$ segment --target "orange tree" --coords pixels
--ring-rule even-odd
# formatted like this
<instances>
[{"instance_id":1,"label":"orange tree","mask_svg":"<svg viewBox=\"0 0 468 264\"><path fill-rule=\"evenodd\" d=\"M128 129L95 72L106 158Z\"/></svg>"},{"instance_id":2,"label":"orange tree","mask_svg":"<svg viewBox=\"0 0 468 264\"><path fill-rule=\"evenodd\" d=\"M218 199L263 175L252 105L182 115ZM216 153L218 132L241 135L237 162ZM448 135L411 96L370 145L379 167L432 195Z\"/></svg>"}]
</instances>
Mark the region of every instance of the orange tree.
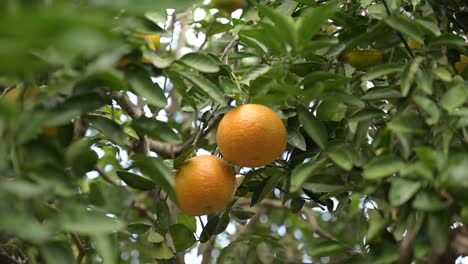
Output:
<instances>
[{"instance_id":1,"label":"orange tree","mask_svg":"<svg viewBox=\"0 0 468 264\"><path fill-rule=\"evenodd\" d=\"M198 263L319 263L452 263L459 256L468 254L468 236L464 224L468 224L468 108L467 61L468 6L465 0L438 1L430 0L286 0L230 1L95 0L55 1L3 0L0 10L0 191L0 263ZM204 161L193 166L184 161L206 152L223 158L217 147L216 132L221 118L234 107L251 103L267 106L277 114L287 129L287 147L275 161L262 167L244 168L217 159L212 171ZM264 144L282 145L281 139L269 139L271 131L257 133L225 123L223 130L247 139L253 146L240 146L245 158L255 151L265 151L265 156L273 155ZM209 180L209 188L198 178L175 191L177 170L185 168L180 180L195 178L189 168L200 166L214 175L223 170L226 180ZM179 212L176 196L184 196L187 207L214 208L200 203L213 202L216 208L230 195L234 196L223 209L199 218ZM223 190L233 191L231 168L236 175L236 191L228 195ZM228 135L222 141L231 147Z\"/></svg>"}]
</instances>

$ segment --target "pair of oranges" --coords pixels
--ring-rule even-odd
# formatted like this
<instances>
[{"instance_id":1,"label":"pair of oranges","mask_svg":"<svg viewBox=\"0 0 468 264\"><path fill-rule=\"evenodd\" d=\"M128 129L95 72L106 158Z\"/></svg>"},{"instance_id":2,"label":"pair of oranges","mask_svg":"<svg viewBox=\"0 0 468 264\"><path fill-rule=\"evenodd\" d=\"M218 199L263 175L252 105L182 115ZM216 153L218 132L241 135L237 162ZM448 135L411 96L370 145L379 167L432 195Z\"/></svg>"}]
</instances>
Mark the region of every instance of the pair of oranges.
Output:
<instances>
[{"instance_id":1,"label":"pair of oranges","mask_svg":"<svg viewBox=\"0 0 468 264\"><path fill-rule=\"evenodd\" d=\"M236 165L243 167L258 167L270 164L281 155L286 147L287 139L287 132L283 123L277 114L266 106L254 104L248 104L236 108L227 113L220 122L217 133L217 144L224 159ZM225 207L232 198L234 194L236 182L235 173L231 166L224 160L212 155L193 157L187 161L176 174L175 183L175 190L177 195L179 208L185 213L193 216L211 214Z\"/></svg>"}]
</instances>

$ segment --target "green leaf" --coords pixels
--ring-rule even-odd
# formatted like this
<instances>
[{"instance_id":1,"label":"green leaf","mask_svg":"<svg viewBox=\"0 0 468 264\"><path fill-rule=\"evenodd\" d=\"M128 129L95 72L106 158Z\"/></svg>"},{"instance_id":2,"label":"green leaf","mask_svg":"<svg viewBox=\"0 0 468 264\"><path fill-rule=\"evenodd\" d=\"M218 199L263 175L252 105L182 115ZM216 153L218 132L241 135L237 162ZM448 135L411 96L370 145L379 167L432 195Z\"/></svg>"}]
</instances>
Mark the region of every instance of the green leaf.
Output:
<instances>
[{"instance_id":1,"label":"green leaf","mask_svg":"<svg viewBox=\"0 0 468 264\"><path fill-rule=\"evenodd\" d=\"M259 5L257 7L260 13L264 15L270 19L281 36L284 36L284 41L288 42L293 49L295 49L297 45L297 38L294 21L292 20L291 16L283 14L265 5Z\"/></svg>"},{"instance_id":2,"label":"green leaf","mask_svg":"<svg viewBox=\"0 0 468 264\"><path fill-rule=\"evenodd\" d=\"M229 224L230 223L229 212L228 210L225 210L221 215L219 218L219 220L216 229L214 233L216 235L221 233L225 231Z\"/></svg>"},{"instance_id":3,"label":"green leaf","mask_svg":"<svg viewBox=\"0 0 468 264\"><path fill-rule=\"evenodd\" d=\"M197 228L196 222L196 218L192 216L187 215L180 213L177 218L177 222L180 224L182 224L188 227L191 231L195 233Z\"/></svg>"},{"instance_id":4,"label":"green leaf","mask_svg":"<svg viewBox=\"0 0 468 264\"><path fill-rule=\"evenodd\" d=\"M324 124L319 120L310 112L302 108L298 109L299 119L302 124L303 124L304 128L307 133L311 138L319 147L323 149L326 145L328 140L328 133L326 128Z\"/></svg>"},{"instance_id":5,"label":"green leaf","mask_svg":"<svg viewBox=\"0 0 468 264\"><path fill-rule=\"evenodd\" d=\"M370 89L361 97L361 98L365 100L380 100L397 98L401 98L402 96L400 92L395 89L391 88L383 88L378 87Z\"/></svg>"},{"instance_id":6,"label":"green leaf","mask_svg":"<svg viewBox=\"0 0 468 264\"><path fill-rule=\"evenodd\" d=\"M389 200L391 205L394 206L400 206L407 202L421 187L421 183L402 178L394 178L391 185L389 192Z\"/></svg>"},{"instance_id":7,"label":"green leaf","mask_svg":"<svg viewBox=\"0 0 468 264\"><path fill-rule=\"evenodd\" d=\"M242 221L248 220L248 219L252 218L255 214L254 212L250 211L242 210L244 209L233 207L230 212L231 216L232 216L236 219Z\"/></svg>"},{"instance_id":8,"label":"green leaf","mask_svg":"<svg viewBox=\"0 0 468 264\"><path fill-rule=\"evenodd\" d=\"M148 235L148 242L153 243L160 243L164 241L165 240L164 236L154 231L150 231Z\"/></svg>"},{"instance_id":9,"label":"green leaf","mask_svg":"<svg viewBox=\"0 0 468 264\"><path fill-rule=\"evenodd\" d=\"M364 109L358 112L357 112L348 118L348 122L351 123L357 123L367 121L371 121L375 119L382 118L385 114L386 113L379 109L370 108L368 109Z\"/></svg>"},{"instance_id":10,"label":"green leaf","mask_svg":"<svg viewBox=\"0 0 468 264\"><path fill-rule=\"evenodd\" d=\"M89 122L97 129L107 136L108 136L110 140L119 145L125 146L128 141L128 137L119 124L110 119L103 116L97 115L88 115L83 119Z\"/></svg>"},{"instance_id":11,"label":"green leaf","mask_svg":"<svg viewBox=\"0 0 468 264\"><path fill-rule=\"evenodd\" d=\"M108 87L115 90L127 90L124 80L123 76L120 72L112 70L108 70L110 66L104 66L108 68L99 69L102 70L106 70L101 72L96 72L88 75L80 82L86 85L91 85L95 86ZM94 70L89 68L88 68L88 70Z\"/></svg>"},{"instance_id":12,"label":"green leaf","mask_svg":"<svg viewBox=\"0 0 468 264\"><path fill-rule=\"evenodd\" d=\"M365 179L372 180L380 179L384 177L389 176L397 172L404 166L404 162L397 156L390 154L375 158L364 166L363 176Z\"/></svg>"},{"instance_id":13,"label":"green leaf","mask_svg":"<svg viewBox=\"0 0 468 264\"><path fill-rule=\"evenodd\" d=\"M251 81L256 79L260 76L266 73L271 70L272 67L268 65L253 65L255 66L250 66L249 69L242 74L240 82L242 84L249 84L250 82Z\"/></svg>"},{"instance_id":14,"label":"green leaf","mask_svg":"<svg viewBox=\"0 0 468 264\"><path fill-rule=\"evenodd\" d=\"M44 223L40 223L31 215L18 215L13 213L5 212L0 212L0 216L2 220L0 222L0 231L3 233L13 235L22 239L38 243L47 241L52 234L51 228Z\"/></svg>"},{"instance_id":15,"label":"green leaf","mask_svg":"<svg viewBox=\"0 0 468 264\"><path fill-rule=\"evenodd\" d=\"M264 180L262 182L253 193L250 206L252 206L260 202L274 190L280 181L283 175L279 174L275 174Z\"/></svg>"},{"instance_id":16,"label":"green leaf","mask_svg":"<svg viewBox=\"0 0 468 264\"><path fill-rule=\"evenodd\" d=\"M154 249L150 252L152 252L152 257L156 259L159 259L168 260L174 257L174 252L170 249L166 243L162 242L163 243L158 243L154 244Z\"/></svg>"},{"instance_id":17,"label":"green leaf","mask_svg":"<svg viewBox=\"0 0 468 264\"><path fill-rule=\"evenodd\" d=\"M66 231L73 232L86 235L103 234L114 232L119 230L124 227L123 223L115 218L111 218L107 216L103 213L95 211L90 211L83 208L69 208L66 210L62 211L59 218L60 224Z\"/></svg>"},{"instance_id":18,"label":"green leaf","mask_svg":"<svg viewBox=\"0 0 468 264\"><path fill-rule=\"evenodd\" d=\"M319 95L318 98L321 99L333 100L341 102L349 106L352 106L358 108L363 108L365 107L365 103L358 98L356 96L340 92L324 92Z\"/></svg>"},{"instance_id":19,"label":"green leaf","mask_svg":"<svg viewBox=\"0 0 468 264\"><path fill-rule=\"evenodd\" d=\"M91 204L98 206L104 206L105 204L105 199L101 190L98 183L96 182L91 182L89 186L89 199Z\"/></svg>"},{"instance_id":20,"label":"green leaf","mask_svg":"<svg viewBox=\"0 0 468 264\"><path fill-rule=\"evenodd\" d=\"M418 57L410 64L405 67L402 73L400 87L401 85L401 92L404 97L406 97L409 93L414 80L419 68L419 64L421 63L422 59Z\"/></svg>"},{"instance_id":21,"label":"green leaf","mask_svg":"<svg viewBox=\"0 0 468 264\"><path fill-rule=\"evenodd\" d=\"M164 108L167 104L167 99L163 91L159 85L151 80L151 77L150 73L140 67L139 69L133 71L129 73L128 80L132 89L139 95L147 99L149 104L159 108Z\"/></svg>"},{"instance_id":22,"label":"green leaf","mask_svg":"<svg viewBox=\"0 0 468 264\"><path fill-rule=\"evenodd\" d=\"M49 242L41 246L41 251L45 261L49 264L75 263L73 252L69 245L64 243L56 242Z\"/></svg>"},{"instance_id":23,"label":"green leaf","mask_svg":"<svg viewBox=\"0 0 468 264\"><path fill-rule=\"evenodd\" d=\"M418 89L428 95L432 95L432 80L433 82L432 72L428 71L423 71L421 70L417 72L416 77L416 84Z\"/></svg>"},{"instance_id":24,"label":"green leaf","mask_svg":"<svg viewBox=\"0 0 468 264\"><path fill-rule=\"evenodd\" d=\"M178 156L174 161L173 165L174 169L179 169L185 162L188 159L194 154L195 149L194 145L187 150Z\"/></svg>"},{"instance_id":25,"label":"green leaf","mask_svg":"<svg viewBox=\"0 0 468 264\"><path fill-rule=\"evenodd\" d=\"M240 95L242 92L240 88L229 78L225 76L219 76L218 80L219 84L219 86L223 89L227 96L232 97Z\"/></svg>"},{"instance_id":26,"label":"green leaf","mask_svg":"<svg viewBox=\"0 0 468 264\"><path fill-rule=\"evenodd\" d=\"M211 217L200 235L200 242L203 243L207 242L210 238L212 235L216 234L217 229L220 219L218 215Z\"/></svg>"},{"instance_id":27,"label":"green leaf","mask_svg":"<svg viewBox=\"0 0 468 264\"><path fill-rule=\"evenodd\" d=\"M304 47L306 43L310 41L314 35L316 35L324 24L326 24L331 17L336 13L339 5L335 1L331 1L317 8L312 8L301 14L300 18L296 21L297 31L297 38L299 42L299 47Z\"/></svg>"},{"instance_id":28,"label":"green leaf","mask_svg":"<svg viewBox=\"0 0 468 264\"><path fill-rule=\"evenodd\" d=\"M458 47L463 47L467 41L460 36L454 34L446 33L431 39L430 40L428 45L431 47L446 46L457 48Z\"/></svg>"},{"instance_id":29,"label":"green leaf","mask_svg":"<svg viewBox=\"0 0 468 264\"><path fill-rule=\"evenodd\" d=\"M140 132L149 136L150 138L173 144L178 144L182 142L180 135L175 132L168 124L168 123L160 121L156 119L142 116L132 121L132 127L136 130Z\"/></svg>"},{"instance_id":30,"label":"green leaf","mask_svg":"<svg viewBox=\"0 0 468 264\"><path fill-rule=\"evenodd\" d=\"M441 210L448 207L448 203L442 201L438 193L431 191L420 191L416 196L414 199L412 204L414 208L424 211L432 212Z\"/></svg>"},{"instance_id":31,"label":"green leaf","mask_svg":"<svg viewBox=\"0 0 468 264\"><path fill-rule=\"evenodd\" d=\"M177 72L191 82L207 95L212 98L215 102L223 106L224 105L226 104L224 94L223 94L221 89L215 85L210 81L204 77L200 75L195 75L190 73L182 72Z\"/></svg>"},{"instance_id":32,"label":"green leaf","mask_svg":"<svg viewBox=\"0 0 468 264\"><path fill-rule=\"evenodd\" d=\"M325 151L330 159L337 165L343 169L347 171L349 171L352 169L355 162L355 158L356 154L348 143L336 143L328 145Z\"/></svg>"},{"instance_id":33,"label":"green leaf","mask_svg":"<svg viewBox=\"0 0 468 264\"><path fill-rule=\"evenodd\" d=\"M128 233L129 232L133 234L143 234L147 232L151 227L150 225L139 223L135 223L127 226Z\"/></svg>"},{"instance_id":34,"label":"green leaf","mask_svg":"<svg viewBox=\"0 0 468 264\"><path fill-rule=\"evenodd\" d=\"M68 164L72 166L75 176L78 177L84 176L85 173L93 170L95 166L98 161L98 156L96 152L90 148L94 142L90 140L83 139L75 142L66 150L65 156Z\"/></svg>"},{"instance_id":35,"label":"green leaf","mask_svg":"<svg viewBox=\"0 0 468 264\"><path fill-rule=\"evenodd\" d=\"M110 102L107 98L103 98L100 94L96 93L89 93L71 97L66 100L62 103L53 108L47 112L47 119L45 122L44 126L57 126L69 123L73 119L82 114L88 113L93 111L97 109Z\"/></svg>"},{"instance_id":36,"label":"green leaf","mask_svg":"<svg viewBox=\"0 0 468 264\"><path fill-rule=\"evenodd\" d=\"M140 190L147 191L151 190L155 188L155 184L151 181L143 177L133 173L125 171L118 171L116 172L120 179L121 179L129 186L136 189Z\"/></svg>"},{"instance_id":37,"label":"green leaf","mask_svg":"<svg viewBox=\"0 0 468 264\"><path fill-rule=\"evenodd\" d=\"M425 120L428 125L432 125L437 124L441 116L441 114L438 107L436 103L425 97L416 95L412 98L416 105L430 115L431 116Z\"/></svg>"},{"instance_id":38,"label":"green leaf","mask_svg":"<svg viewBox=\"0 0 468 264\"><path fill-rule=\"evenodd\" d=\"M402 64L383 64L385 65L380 65L373 68L366 73L360 78L364 81L369 81L385 75L401 72L403 71L404 67Z\"/></svg>"},{"instance_id":39,"label":"green leaf","mask_svg":"<svg viewBox=\"0 0 468 264\"><path fill-rule=\"evenodd\" d=\"M157 222L159 223L159 227L165 230L167 230L171 224L171 220L170 213L168 206L166 202L162 200L158 200L156 203L156 208Z\"/></svg>"},{"instance_id":40,"label":"green leaf","mask_svg":"<svg viewBox=\"0 0 468 264\"><path fill-rule=\"evenodd\" d=\"M174 224L169 227L169 231L172 237L174 244L174 245L176 252L182 252L191 247L196 241L195 237L191 230L186 226L181 224Z\"/></svg>"},{"instance_id":41,"label":"green leaf","mask_svg":"<svg viewBox=\"0 0 468 264\"><path fill-rule=\"evenodd\" d=\"M294 130L289 130L289 128L287 133L288 135L288 143L293 146L303 151L306 151L306 143L304 137L298 131Z\"/></svg>"},{"instance_id":42,"label":"green leaf","mask_svg":"<svg viewBox=\"0 0 468 264\"><path fill-rule=\"evenodd\" d=\"M424 43L424 36L422 28L424 28L414 20L404 15L399 15L397 16L390 16L385 19L386 24L398 31L399 31L407 35L418 42L419 43Z\"/></svg>"},{"instance_id":43,"label":"green leaf","mask_svg":"<svg viewBox=\"0 0 468 264\"><path fill-rule=\"evenodd\" d=\"M174 189L174 178L169 169L160 159L153 157L149 157L141 154L137 154L133 156L133 160L135 161L135 165L140 169L143 174L151 178L156 185L162 188L169 196L173 201L177 201Z\"/></svg>"},{"instance_id":44,"label":"green leaf","mask_svg":"<svg viewBox=\"0 0 468 264\"><path fill-rule=\"evenodd\" d=\"M45 188L37 184L35 184L31 182L18 179L14 180L3 180L1 185L0 186L0 191L2 192L11 194L16 196L22 199L28 199L36 197L46 192Z\"/></svg>"},{"instance_id":45,"label":"green leaf","mask_svg":"<svg viewBox=\"0 0 468 264\"><path fill-rule=\"evenodd\" d=\"M322 158L318 160L312 160L305 163L299 165L295 167L291 173L291 186L290 188L291 192L297 192L302 186L304 182L318 170L323 167L324 167L327 162L327 160L328 159Z\"/></svg>"},{"instance_id":46,"label":"green leaf","mask_svg":"<svg viewBox=\"0 0 468 264\"><path fill-rule=\"evenodd\" d=\"M187 53L189 54L185 54L182 58L180 58L179 62L185 65L201 72L210 73L215 73L219 71L220 69L219 65L208 56L204 54L198 53Z\"/></svg>"},{"instance_id":47,"label":"green leaf","mask_svg":"<svg viewBox=\"0 0 468 264\"><path fill-rule=\"evenodd\" d=\"M112 235L97 234L92 236L93 241L97 244L96 245L97 252L103 260L103 263L114 263L118 262L119 255L118 244L114 236Z\"/></svg>"},{"instance_id":48,"label":"green leaf","mask_svg":"<svg viewBox=\"0 0 468 264\"><path fill-rule=\"evenodd\" d=\"M292 200L291 199L290 209L291 207L291 212L296 213L300 212L302 209L305 203L305 201L304 199L300 197L297 197Z\"/></svg>"},{"instance_id":49,"label":"green leaf","mask_svg":"<svg viewBox=\"0 0 468 264\"><path fill-rule=\"evenodd\" d=\"M366 241L369 241L370 244L373 241L384 231L388 224L388 221L383 217L379 211L380 210L369 209L367 212L369 216L369 225L366 236Z\"/></svg>"},{"instance_id":50,"label":"green leaf","mask_svg":"<svg viewBox=\"0 0 468 264\"><path fill-rule=\"evenodd\" d=\"M445 92L440 101L440 105L445 109L448 111L452 111L457 108L463 105L467 99L468 97L468 89L465 85L464 80L459 76L455 76L451 82L449 90Z\"/></svg>"},{"instance_id":51,"label":"green leaf","mask_svg":"<svg viewBox=\"0 0 468 264\"><path fill-rule=\"evenodd\" d=\"M405 115L397 117L387 124L387 127L393 132L399 134L425 134L427 131L424 126L424 124L422 121L418 116L414 115Z\"/></svg>"},{"instance_id":52,"label":"green leaf","mask_svg":"<svg viewBox=\"0 0 468 264\"><path fill-rule=\"evenodd\" d=\"M330 240L322 240L317 244L313 244L307 252L308 255L312 257L319 257L335 255L339 253L347 250L346 246L336 241Z\"/></svg>"}]
</instances>

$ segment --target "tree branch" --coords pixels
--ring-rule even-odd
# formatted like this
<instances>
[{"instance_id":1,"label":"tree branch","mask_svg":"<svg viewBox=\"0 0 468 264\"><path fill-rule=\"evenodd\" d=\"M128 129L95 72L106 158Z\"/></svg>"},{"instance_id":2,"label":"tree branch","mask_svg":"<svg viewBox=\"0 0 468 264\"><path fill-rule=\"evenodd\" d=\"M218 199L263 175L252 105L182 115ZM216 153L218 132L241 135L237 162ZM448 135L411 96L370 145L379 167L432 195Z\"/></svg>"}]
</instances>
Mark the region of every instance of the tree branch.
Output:
<instances>
[{"instance_id":1,"label":"tree branch","mask_svg":"<svg viewBox=\"0 0 468 264\"><path fill-rule=\"evenodd\" d=\"M221 60L226 64L228 64L229 60L229 56L232 49L236 46L239 41L239 37L237 34L226 47L223 52L222 57L221 55Z\"/></svg>"},{"instance_id":2,"label":"tree branch","mask_svg":"<svg viewBox=\"0 0 468 264\"><path fill-rule=\"evenodd\" d=\"M73 242L77 247L78 251L78 255L76 259L76 264L81 264L89 251L90 250L86 247L84 242L80 239L78 235L74 233L69 233L70 237Z\"/></svg>"},{"instance_id":3,"label":"tree branch","mask_svg":"<svg viewBox=\"0 0 468 264\"><path fill-rule=\"evenodd\" d=\"M400 255L399 264L411 264L413 259L413 243L416 236L415 228L415 224L413 223L408 227L406 236L404 237L402 242L400 245Z\"/></svg>"},{"instance_id":4,"label":"tree branch","mask_svg":"<svg viewBox=\"0 0 468 264\"><path fill-rule=\"evenodd\" d=\"M306 207L303 207L300 212L305 218L311 227L313 231L314 232L321 237L324 238L337 241L337 239L333 236L327 232L322 229L321 228L318 223L313 212L310 208ZM290 209L290 205L283 205L281 201L279 201L268 199L264 199L260 204L260 206L265 206L278 209ZM248 205L250 202L247 200L240 202L240 205Z\"/></svg>"}]
</instances>

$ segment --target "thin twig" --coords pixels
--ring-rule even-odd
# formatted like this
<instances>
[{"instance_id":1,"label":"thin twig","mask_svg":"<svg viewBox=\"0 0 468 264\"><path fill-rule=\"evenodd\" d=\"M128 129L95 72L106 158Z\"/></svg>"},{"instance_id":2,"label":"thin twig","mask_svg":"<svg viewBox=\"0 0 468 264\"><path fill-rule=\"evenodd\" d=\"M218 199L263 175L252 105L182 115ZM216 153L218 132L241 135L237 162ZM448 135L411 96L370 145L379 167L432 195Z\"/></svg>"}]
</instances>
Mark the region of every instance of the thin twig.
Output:
<instances>
[{"instance_id":1,"label":"thin twig","mask_svg":"<svg viewBox=\"0 0 468 264\"><path fill-rule=\"evenodd\" d=\"M226 64L228 64L229 60L229 56L232 49L236 46L239 41L239 37L240 36L236 35L225 48L221 57L221 60Z\"/></svg>"},{"instance_id":2,"label":"thin twig","mask_svg":"<svg viewBox=\"0 0 468 264\"><path fill-rule=\"evenodd\" d=\"M78 235L74 233L69 233L70 237L73 242L77 247L78 251L78 255L76 259L76 264L81 264L89 251L84 242L80 239Z\"/></svg>"}]
</instances>

